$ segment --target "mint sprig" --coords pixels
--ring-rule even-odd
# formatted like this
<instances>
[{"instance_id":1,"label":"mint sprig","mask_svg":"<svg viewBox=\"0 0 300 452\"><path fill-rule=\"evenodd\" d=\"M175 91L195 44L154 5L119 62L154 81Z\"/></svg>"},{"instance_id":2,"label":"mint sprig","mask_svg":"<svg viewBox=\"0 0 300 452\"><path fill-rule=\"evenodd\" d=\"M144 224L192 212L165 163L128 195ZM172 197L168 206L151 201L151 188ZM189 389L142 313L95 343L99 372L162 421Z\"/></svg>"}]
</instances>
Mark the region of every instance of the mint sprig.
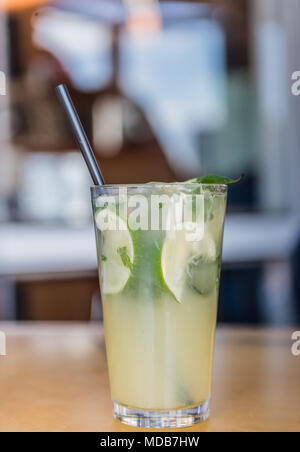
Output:
<instances>
[{"instance_id":1,"label":"mint sprig","mask_svg":"<svg viewBox=\"0 0 300 452\"><path fill-rule=\"evenodd\" d=\"M130 260L129 256L127 252L127 247L125 246L123 247L119 247L117 250L117 251L121 258L123 265L129 269L131 271L132 271L133 265Z\"/></svg>"},{"instance_id":2,"label":"mint sprig","mask_svg":"<svg viewBox=\"0 0 300 452\"><path fill-rule=\"evenodd\" d=\"M227 185L234 184L240 182L243 178L243 174L237 179L232 179L227 177L216 175L210 174L212 175L200 176L202 177L192 179L186 182L189 183L207 184L216 185Z\"/></svg>"}]
</instances>

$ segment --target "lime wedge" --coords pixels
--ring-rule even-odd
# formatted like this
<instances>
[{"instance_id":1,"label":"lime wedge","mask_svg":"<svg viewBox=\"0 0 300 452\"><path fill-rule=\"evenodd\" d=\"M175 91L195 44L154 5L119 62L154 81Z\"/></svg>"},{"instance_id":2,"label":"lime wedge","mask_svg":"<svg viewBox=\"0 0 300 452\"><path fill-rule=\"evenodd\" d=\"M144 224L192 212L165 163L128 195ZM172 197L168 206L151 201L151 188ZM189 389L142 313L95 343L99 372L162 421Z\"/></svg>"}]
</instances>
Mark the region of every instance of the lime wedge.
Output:
<instances>
[{"instance_id":1,"label":"lime wedge","mask_svg":"<svg viewBox=\"0 0 300 452\"><path fill-rule=\"evenodd\" d=\"M131 270L134 260L134 248L132 238L126 223L123 219L110 210L106 208L96 212L95 217L95 221L98 229L102 231L102 238L101 255L104 256L101 263L101 272L102 290L104 294L117 294L123 291L131 275Z\"/></svg>"},{"instance_id":2,"label":"lime wedge","mask_svg":"<svg viewBox=\"0 0 300 452\"><path fill-rule=\"evenodd\" d=\"M185 235L184 231L177 231L174 238L168 234L164 243L161 256L161 266L163 278L166 286L178 302L181 302L181 299L185 281L185 264L189 254L189 250L187 250L187 245L185 239Z\"/></svg>"},{"instance_id":3,"label":"lime wedge","mask_svg":"<svg viewBox=\"0 0 300 452\"><path fill-rule=\"evenodd\" d=\"M201 256L205 261L214 262L216 261L216 245L208 232L205 233L201 240L195 241L188 241L186 228L183 225L182 229L167 235L163 246L161 258L161 266L164 282L177 301L181 303L183 293L187 279L187 264L194 258Z\"/></svg>"}]
</instances>

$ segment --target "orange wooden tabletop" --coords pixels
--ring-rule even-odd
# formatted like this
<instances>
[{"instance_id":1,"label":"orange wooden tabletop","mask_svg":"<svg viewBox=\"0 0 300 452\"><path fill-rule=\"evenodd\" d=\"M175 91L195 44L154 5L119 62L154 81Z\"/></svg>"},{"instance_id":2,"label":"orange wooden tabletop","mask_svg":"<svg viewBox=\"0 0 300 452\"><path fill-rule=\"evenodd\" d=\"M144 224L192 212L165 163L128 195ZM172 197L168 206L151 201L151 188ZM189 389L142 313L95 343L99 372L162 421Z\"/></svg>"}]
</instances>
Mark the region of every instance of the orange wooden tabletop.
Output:
<instances>
[{"instance_id":1,"label":"orange wooden tabletop","mask_svg":"<svg viewBox=\"0 0 300 452\"><path fill-rule=\"evenodd\" d=\"M2 323L0 327L7 335L7 356L0 356L0 431L101 431L118 432L135 431L135 429L124 426L113 419L108 382L107 367L105 357L103 331L100 325L90 324L14 324ZM196 432L223 431L300 431L300 357L293 356L291 352L292 342L291 338L292 330L280 330L264 329L252 330L239 328L231 329L218 328L217 337L211 417L207 422L182 430Z\"/></svg>"}]
</instances>

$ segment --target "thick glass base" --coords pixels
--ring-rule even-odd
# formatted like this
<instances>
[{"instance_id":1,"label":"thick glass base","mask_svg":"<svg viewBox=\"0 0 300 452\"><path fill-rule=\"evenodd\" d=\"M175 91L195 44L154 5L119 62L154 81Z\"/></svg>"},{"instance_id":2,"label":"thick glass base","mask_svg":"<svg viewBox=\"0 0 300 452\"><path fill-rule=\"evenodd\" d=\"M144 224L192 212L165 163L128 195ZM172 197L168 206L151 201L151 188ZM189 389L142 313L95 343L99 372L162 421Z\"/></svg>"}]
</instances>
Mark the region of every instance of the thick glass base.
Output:
<instances>
[{"instance_id":1,"label":"thick glass base","mask_svg":"<svg viewBox=\"0 0 300 452\"><path fill-rule=\"evenodd\" d=\"M175 410L145 410L132 408L122 405L115 401L113 401L114 405L114 418L125 424L135 427L152 428L174 428L187 427L206 420L209 416L209 398L203 404L194 407Z\"/></svg>"}]
</instances>

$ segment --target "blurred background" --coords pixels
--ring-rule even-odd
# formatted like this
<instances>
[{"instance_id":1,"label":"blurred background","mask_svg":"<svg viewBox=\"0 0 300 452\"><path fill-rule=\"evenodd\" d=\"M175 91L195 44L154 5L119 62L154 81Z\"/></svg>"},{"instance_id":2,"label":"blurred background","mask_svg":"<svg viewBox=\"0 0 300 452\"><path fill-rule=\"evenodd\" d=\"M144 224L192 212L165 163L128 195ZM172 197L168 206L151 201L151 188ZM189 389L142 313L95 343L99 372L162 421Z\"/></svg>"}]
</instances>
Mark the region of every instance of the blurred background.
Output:
<instances>
[{"instance_id":1,"label":"blurred background","mask_svg":"<svg viewBox=\"0 0 300 452\"><path fill-rule=\"evenodd\" d=\"M0 69L1 73L0 106L0 320L100 320L101 311L89 193L90 179L53 91L58 83L67 83L108 183L139 183L151 181L180 181L208 173L215 173L233 177L246 173L243 183L230 188L224 244L224 260L218 321L239 324L295 324L300 322L299 244L300 234L300 127L300 99L291 94L292 73L300 69L299 41L300 0L289 0L288 9L282 0L213 0L209 1L101 0L0 0Z\"/></svg>"}]
</instances>

